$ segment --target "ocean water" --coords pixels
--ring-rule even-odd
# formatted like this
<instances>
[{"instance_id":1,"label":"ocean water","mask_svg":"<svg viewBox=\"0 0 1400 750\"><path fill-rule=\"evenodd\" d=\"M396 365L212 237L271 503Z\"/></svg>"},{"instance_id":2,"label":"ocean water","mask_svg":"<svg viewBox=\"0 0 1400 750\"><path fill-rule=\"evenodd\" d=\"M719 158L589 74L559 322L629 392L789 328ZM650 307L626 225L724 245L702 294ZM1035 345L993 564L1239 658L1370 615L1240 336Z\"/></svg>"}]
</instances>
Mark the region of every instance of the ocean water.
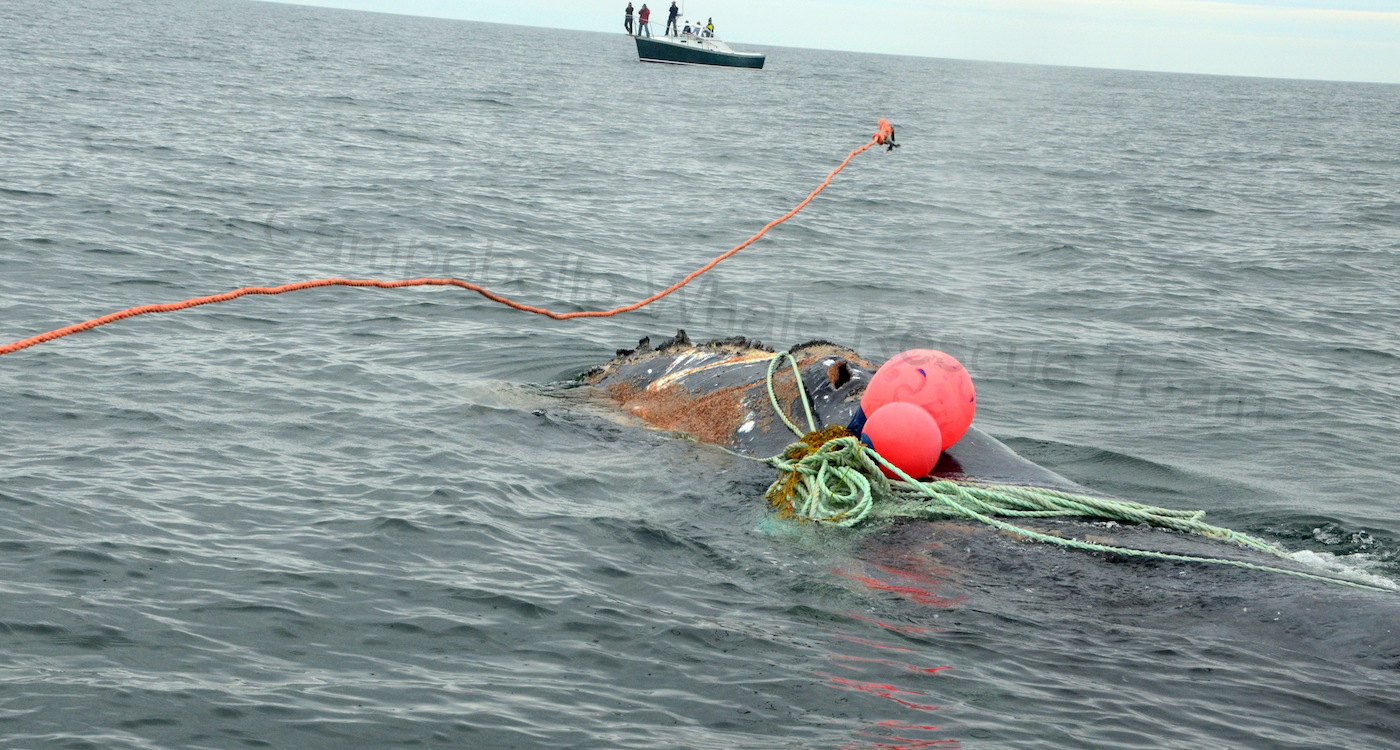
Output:
<instances>
[{"instance_id":1,"label":"ocean water","mask_svg":"<svg viewBox=\"0 0 1400 750\"><path fill-rule=\"evenodd\" d=\"M676 296L624 317L557 322L508 310L456 289L317 290L138 318L0 358L0 746L17 748L456 747L487 748L1400 748L1400 597L1234 570L1104 558L1024 543L954 523L839 532L775 522L764 508L765 469L623 420L573 379L642 336L753 337L778 346L825 338L879 359L913 346L944 348L967 364L979 388L978 424L1029 458L1106 495L1208 511L1210 521L1268 538L1307 559L1388 580L1400 580L1400 158L1400 87L1021 66L773 48L763 72L641 65L624 37L217 0L0 4L0 341L7 342L131 306L317 277L462 277L556 310L614 307L666 286L792 207L887 116L903 147L860 155L806 211Z\"/></svg>"}]
</instances>

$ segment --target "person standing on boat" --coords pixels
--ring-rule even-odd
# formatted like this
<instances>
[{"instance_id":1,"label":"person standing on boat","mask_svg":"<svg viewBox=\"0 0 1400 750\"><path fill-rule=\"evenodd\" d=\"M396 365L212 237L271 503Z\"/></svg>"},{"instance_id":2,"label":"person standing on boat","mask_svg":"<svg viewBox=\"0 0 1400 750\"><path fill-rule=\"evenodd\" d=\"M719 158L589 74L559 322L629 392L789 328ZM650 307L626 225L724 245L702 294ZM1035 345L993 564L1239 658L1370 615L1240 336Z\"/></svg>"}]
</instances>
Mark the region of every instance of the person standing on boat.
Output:
<instances>
[{"instance_id":1,"label":"person standing on boat","mask_svg":"<svg viewBox=\"0 0 1400 750\"><path fill-rule=\"evenodd\" d=\"M632 3L629 2L625 11L625 18L624 25L626 32L631 36L633 32L633 18L634 12Z\"/></svg>"},{"instance_id":2,"label":"person standing on boat","mask_svg":"<svg viewBox=\"0 0 1400 750\"><path fill-rule=\"evenodd\" d=\"M715 31L712 18L709 18L706 25L705 30L705 36L713 38Z\"/></svg>"},{"instance_id":3,"label":"person standing on boat","mask_svg":"<svg viewBox=\"0 0 1400 750\"><path fill-rule=\"evenodd\" d=\"M650 12L648 6L644 3L638 13L638 21L637 36L641 36L644 31L649 39L652 35L649 26L649 22Z\"/></svg>"},{"instance_id":4,"label":"person standing on boat","mask_svg":"<svg viewBox=\"0 0 1400 750\"><path fill-rule=\"evenodd\" d=\"M673 0L669 10L669 16L666 28L665 35L677 36L679 32L678 25L678 19L679 9L675 0Z\"/></svg>"}]
</instances>

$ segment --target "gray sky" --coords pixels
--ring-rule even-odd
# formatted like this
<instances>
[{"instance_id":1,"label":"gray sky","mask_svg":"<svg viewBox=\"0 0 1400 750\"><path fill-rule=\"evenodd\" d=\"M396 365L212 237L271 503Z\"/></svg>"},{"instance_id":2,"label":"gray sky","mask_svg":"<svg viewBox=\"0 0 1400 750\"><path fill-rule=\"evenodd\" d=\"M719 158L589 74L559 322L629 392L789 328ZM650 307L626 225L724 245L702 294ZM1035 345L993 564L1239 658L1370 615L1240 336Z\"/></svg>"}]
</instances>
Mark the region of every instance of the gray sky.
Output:
<instances>
[{"instance_id":1,"label":"gray sky","mask_svg":"<svg viewBox=\"0 0 1400 750\"><path fill-rule=\"evenodd\" d=\"M684 19L714 18L718 36L732 42L970 59L1202 73L1400 83L1400 0L952 0L689 0L684 3ZM583 30L621 32L624 0L298 0L300 4ZM664 26L669 0L651 3L656 33Z\"/></svg>"}]
</instances>

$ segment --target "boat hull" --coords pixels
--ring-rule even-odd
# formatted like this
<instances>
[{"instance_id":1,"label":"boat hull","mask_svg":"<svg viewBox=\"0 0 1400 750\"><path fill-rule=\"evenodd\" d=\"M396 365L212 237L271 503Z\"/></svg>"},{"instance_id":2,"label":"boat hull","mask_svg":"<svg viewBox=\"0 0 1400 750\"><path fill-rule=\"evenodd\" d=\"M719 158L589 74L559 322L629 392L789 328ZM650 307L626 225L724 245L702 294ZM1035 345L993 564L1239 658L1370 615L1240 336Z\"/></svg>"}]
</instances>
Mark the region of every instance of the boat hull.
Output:
<instances>
[{"instance_id":1,"label":"boat hull","mask_svg":"<svg viewBox=\"0 0 1400 750\"><path fill-rule=\"evenodd\" d=\"M730 54L706 50L646 37L635 37L639 57L642 61L681 64L706 65L758 69L762 69L765 61L765 55L758 53L734 53Z\"/></svg>"}]
</instances>

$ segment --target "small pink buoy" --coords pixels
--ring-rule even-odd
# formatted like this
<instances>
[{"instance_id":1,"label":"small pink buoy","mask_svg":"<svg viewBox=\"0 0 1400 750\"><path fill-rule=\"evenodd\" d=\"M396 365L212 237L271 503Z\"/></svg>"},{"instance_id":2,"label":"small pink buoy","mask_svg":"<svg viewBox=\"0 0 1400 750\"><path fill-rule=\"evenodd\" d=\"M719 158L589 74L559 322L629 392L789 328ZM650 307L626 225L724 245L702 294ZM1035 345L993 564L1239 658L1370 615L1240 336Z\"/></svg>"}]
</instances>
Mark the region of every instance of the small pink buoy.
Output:
<instances>
[{"instance_id":1,"label":"small pink buoy","mask_svg":"<svg viewBox=\"0 0 1400 750\"><path fill-rule=\"evenodd\" d=\"M892 402L882 406L869 416L862 435L881 456L913 478L925 477L935 466L942 451L940 427L929 413L917 405L905 402ZM889 477L894 478L893 474L882 466L881 470Z\"/></svg>"},{"instance_id":2,"label":"small pink buoy","mask_svg":"<svg viewBox=\"0 0 1400 750\"><path fill-rule=\"evenodd\" d=\"M861 398L861 409L868 417L890 402L905 402L918 405L928 412L939 425L943 448L951 447L965 434L973 419L975 411L975 391L969 373L954 357L940 351L925 349L913 349L895 356L882 365L872 377Z\"/></svg>"}]
</instances>

